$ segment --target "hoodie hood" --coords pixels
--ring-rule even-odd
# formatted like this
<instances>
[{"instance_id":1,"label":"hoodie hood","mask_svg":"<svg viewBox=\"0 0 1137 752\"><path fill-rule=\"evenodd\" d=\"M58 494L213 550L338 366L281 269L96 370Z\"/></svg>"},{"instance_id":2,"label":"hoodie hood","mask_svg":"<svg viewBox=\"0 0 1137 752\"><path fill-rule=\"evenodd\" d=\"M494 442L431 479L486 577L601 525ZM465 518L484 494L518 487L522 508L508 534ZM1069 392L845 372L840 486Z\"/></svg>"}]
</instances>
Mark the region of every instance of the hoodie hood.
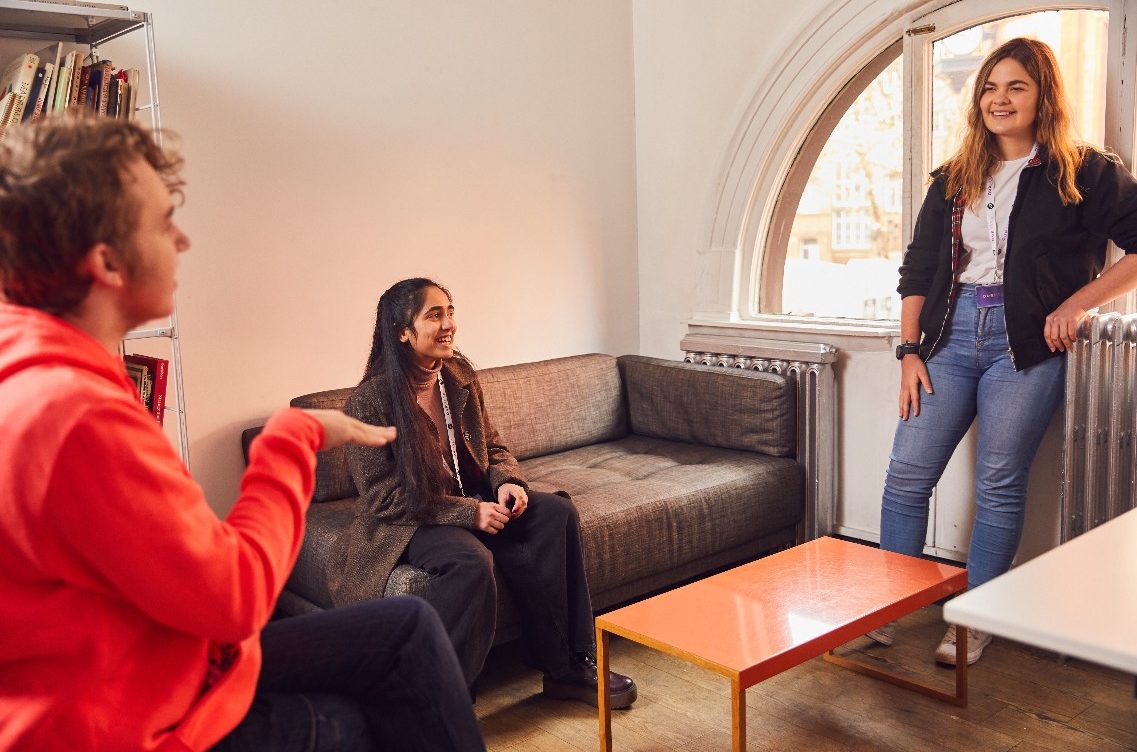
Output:
<instances>
[{"instance_id":1,"label":"hoodie hood","mask_svg":"<svg viewBox=\"0 0 1137 752\"><path fill-rule=\"evenodd\" d=\"M121 359L110 353L90 334L58 317L39 310L0 302L0 385L16 374L33 367L63 365L85 370L132 391L133 387L126 373Z\"/></svg>"}]
</instances>

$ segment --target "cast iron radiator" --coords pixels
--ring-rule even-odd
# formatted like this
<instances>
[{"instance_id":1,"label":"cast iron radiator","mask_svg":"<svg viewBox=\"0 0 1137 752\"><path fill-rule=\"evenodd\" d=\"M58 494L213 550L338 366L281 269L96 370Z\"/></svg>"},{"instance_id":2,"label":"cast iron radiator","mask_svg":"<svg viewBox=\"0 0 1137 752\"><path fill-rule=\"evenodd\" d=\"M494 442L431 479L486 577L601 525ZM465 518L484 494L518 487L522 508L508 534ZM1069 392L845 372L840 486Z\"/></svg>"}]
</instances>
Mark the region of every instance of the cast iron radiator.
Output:
<instances>
[{"instance_id":1,"label":"cast iron radiator","mask_svg":"<svg viewBox=\"0 0 1137 752\"><path fill-rule=\"evenodd\" d=\"M796 458L805 470L805 512L798 536L803 541L832 533L835 523L836 495L837 419L836 382L832 365L837 357L836 348L827 344L766 340L710 334L691 334L683 338L680 346L685 352L685 362L782 374L796 387Z\"/></svg>"},{"instance_id":2,"label":"cast iron radiator","mask_svg":"<svg viewBox=\"0 0 1137 752\"><path fill-rule=\"evenodd\" d=\"M1066 403L1061 492L1062 527L1061 542L1066 541L1135 507L1134 488L1134 466L1137 461L1137 445L1134 440L1136 403L1133 388L1137 374L1137 314L1108 313L1087 316L1079 325L1077 339L1068 357L1065 389Z\"/></svg>"}]
</instances>

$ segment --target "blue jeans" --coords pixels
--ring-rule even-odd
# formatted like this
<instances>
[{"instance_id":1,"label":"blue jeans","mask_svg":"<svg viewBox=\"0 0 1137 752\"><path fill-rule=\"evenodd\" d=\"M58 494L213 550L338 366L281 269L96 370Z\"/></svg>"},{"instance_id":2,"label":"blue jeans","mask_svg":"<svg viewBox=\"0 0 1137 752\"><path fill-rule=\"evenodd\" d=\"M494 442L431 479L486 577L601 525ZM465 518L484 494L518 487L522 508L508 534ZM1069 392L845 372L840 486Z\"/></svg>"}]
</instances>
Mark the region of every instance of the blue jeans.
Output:
<instances>
[{"instance_id":1,"label":"blue jeans","mask_svg":"<svg viewBox=\"0 0 1137 752\"><path fill-rule=\"evenodd\" d=\"M213 749L228 752L258 751L273 752L362 752L376 750L485 750L465 682L448 637L433 609L419 598L403 597L369 601L347 607L269 622L262 634L263 665L254 701L244 721Z\"/></svg>"},{"instance_id":2,"label":"blue jeans","mask_svg":"<svg viewBox=\"0 0 1137 752\"><path fill-rule=\"evenodd\" d=\"M978 415L979 427L975 472L976 515L967 558L969 587L976 587L1010 569L1022 532L1029 469L1045 432L1064 395L1065 357L1054 357L1017 373L1013 368L1006 333L1003 307L977 308L974 285L962 285L942 347L926 363L934 393L928 394L920 389L920 414L898 422L884 488L881 515L881 549L919 556L926 536L930 496L957 445Z\"/></svg>"}]
</instances>

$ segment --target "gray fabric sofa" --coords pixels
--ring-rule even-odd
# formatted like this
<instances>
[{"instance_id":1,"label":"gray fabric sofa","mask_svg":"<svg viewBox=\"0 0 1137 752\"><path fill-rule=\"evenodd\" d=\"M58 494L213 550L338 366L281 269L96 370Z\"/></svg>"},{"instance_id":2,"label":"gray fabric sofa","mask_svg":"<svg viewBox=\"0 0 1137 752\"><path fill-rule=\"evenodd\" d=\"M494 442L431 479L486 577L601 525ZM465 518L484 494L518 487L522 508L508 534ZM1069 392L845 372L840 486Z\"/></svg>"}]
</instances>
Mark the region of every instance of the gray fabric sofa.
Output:
<instances>
[{"instance_id":1,"label":"gray fabric sofa","mask_svg":"<svg viewBox=\"0 0 1137 752\"><path fill-rule=\"evenodd\" d=\"M593 609L602 610L727 566L752 559L794 543L803 505L803 471L794 458L795 397L793 385L780 375L701 366L636 356L584 355L479 371L489 416L520 464L533 490L568 492L580 514ZM304 546L277 608L287 615L329 608L331 603L324 567L336 539L355 515L355 491L342 449L320 454L313 503L308 514ZM403 564L394 570L384 595L429 593L430 580L424 571ZM293 407L341 408L352 388L308 394L292 401ZM499 608L497 643L516 636L515 623L504 587ZM250 429L245 436L245 448L258 429Z\"/></svg>"}]
</instances>

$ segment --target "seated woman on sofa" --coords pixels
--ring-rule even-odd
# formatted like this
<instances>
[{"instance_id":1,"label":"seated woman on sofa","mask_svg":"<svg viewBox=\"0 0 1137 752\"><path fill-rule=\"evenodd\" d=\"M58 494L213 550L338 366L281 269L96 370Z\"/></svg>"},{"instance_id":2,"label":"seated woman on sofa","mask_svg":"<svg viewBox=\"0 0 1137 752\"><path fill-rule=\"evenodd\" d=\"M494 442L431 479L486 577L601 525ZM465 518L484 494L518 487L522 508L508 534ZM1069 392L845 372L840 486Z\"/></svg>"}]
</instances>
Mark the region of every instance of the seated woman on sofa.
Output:
<instances>
[{"instance_id":1,"label":"seated woman on sofa","mask_svg":"<svg viewBox=\"0 0 1137 752\"><path fill-rule=\"evenodd\" d=\"M397 426L400 439L389 447L349 450L348 464L360 495L357 516L340 540L330 566L332 593L336 606L382 596L393 567L406 562L427 572L432 579L428 600L436 608L451 637L468 683L474 683L494 638L497 596L494 561L517 604L530 663L544 672L544 695L597 704L597 688L593 619L584 566L578 516L572 502L558 495L528 491L517 461L502 444L485 411L481 388L472 365L455 348L456 324L452 299L445 287L419 277L393 284L379 300L372 346L363 379L345 405L345 412L369 424ZM637 687L630 678L611 672L612 707L627 707L636 699Z\"/></svg>"}]
</instances>

